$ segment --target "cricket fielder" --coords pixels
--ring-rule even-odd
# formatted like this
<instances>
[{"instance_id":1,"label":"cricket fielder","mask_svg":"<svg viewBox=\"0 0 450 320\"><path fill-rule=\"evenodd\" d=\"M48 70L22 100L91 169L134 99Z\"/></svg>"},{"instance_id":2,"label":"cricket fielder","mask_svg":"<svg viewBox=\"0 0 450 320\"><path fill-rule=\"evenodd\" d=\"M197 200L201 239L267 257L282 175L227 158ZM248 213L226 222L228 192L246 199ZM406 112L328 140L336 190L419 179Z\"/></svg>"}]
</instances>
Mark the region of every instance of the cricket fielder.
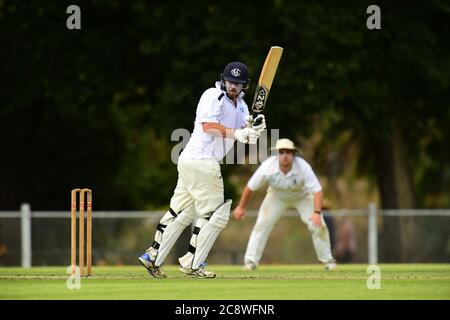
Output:
<instances>
[{"instance_id":1,"label":"cricket fielder","mask_svg":"<svg viewBox=\"0 0 450 320\"><path fill-rule=\"evenodd\" d=\"M277 141L275 149L279 151L277 156L270 157L263 162L250 179L242 194L239 205L234 210L235 219L241 219L245 214L245 209L252 192L259 189L265 185L269 186L267 193L260 207L257 219L249 240L244 259L244 270L255 270L259 263L268 238L275 224L286 209L294 208L299 212L301 220L306 224L312 235L313 244L319 261L325 265L325 269L330 270L337 267L331 253L329 232L321 213L323 197L322 188L310 165L303 158L294 155L297 150L290 139L281 139Z\"/></svg>"},{"instance_id":2,"label":"cricket fielder","mask_svg":"<svg viewBox=\"0 0 450 320\"><path fill-rule=\"evenodd\" d=\"M220 232L224 229L228 222L231 208L231 200L224 201L224 186L218 161L223 158L237 140L243 143L256 144L258 138L266 126L264 117L258 121L259 125L253 125L244 99L244 90L248 88L249 81L247 68L242 62L231 62L225 68L221 77L221 81L217 81L214 88L207 89L200 98L197 108L193 132L188 143L180 155L177 167L178 173L178 181L170 202L170 207L158 224L153 243L139 259L140 263L146 268L151 276L159 278L167 277L161 267L174 244L184 229L197 218L187 253L179 259L180 266L179 270L188 276L200 278L215 278L215 273L204 268L208 254Z\"/></svg>"}]
</instances>

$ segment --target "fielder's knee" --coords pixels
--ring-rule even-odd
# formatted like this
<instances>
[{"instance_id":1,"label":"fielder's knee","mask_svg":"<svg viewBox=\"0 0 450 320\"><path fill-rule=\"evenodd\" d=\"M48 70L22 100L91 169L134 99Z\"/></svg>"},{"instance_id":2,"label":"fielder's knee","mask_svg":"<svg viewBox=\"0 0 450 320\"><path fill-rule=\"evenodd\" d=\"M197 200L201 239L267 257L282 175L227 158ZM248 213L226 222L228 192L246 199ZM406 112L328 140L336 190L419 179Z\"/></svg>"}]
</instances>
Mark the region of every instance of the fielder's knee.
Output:
<instances>
[{"instance_id":1,"label":"fielder's knee","mask_svg":"<svg viewBox=\"0 0 450 320\"><path fill-rule=\"evenodd\" d=\"M268 230L269 228L269 222L265 221L257 221L253 229L253 231L258 232L263 232Z\"/></svg>"},{"instance_id":2,"label":"fielder's knee","mask_svg":"<svg viewBox=\"0 0 450 320\"><path fill-rule=\"evenodd\" d=\"M327 226L322 223L320 227L317 227L312 224L312 223L308 225L308 226L309 231L314 235L319 235L327 230Z\"/></svg>"}]
</instances>

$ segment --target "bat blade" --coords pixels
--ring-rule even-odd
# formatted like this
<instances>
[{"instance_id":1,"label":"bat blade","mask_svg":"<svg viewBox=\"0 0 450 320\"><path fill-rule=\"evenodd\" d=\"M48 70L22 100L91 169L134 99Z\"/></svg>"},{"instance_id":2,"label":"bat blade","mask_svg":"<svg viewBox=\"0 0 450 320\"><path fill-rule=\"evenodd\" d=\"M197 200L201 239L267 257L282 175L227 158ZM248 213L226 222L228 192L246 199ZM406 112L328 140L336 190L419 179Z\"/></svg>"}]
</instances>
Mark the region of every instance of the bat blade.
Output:
<instances>
[{"instance_id":1,"label":"bat blade","mask_svg":"<svg viewBox=\"0 0 450 320\"><path fill-rule=\"evenodd\" d=\"M251 107L251 110L256 113L259 113L263 111L270 91L277 68L283 52L283 48L278 46L272 46L267 56L261 72L260 76L256 90L254 100Z\"/></svg>"}]
</instances>

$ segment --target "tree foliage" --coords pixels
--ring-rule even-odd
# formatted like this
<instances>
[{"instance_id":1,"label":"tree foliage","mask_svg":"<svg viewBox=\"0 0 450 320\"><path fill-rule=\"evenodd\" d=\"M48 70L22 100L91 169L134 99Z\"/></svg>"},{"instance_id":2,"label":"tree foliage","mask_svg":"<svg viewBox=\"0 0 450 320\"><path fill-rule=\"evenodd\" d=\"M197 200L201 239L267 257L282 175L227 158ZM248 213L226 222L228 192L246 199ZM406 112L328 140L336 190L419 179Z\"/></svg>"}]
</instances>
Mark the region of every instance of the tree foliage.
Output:
<instances>
[{"instance_id":1,"label":"tree foliage","mask_svg":"<svg viewBox=\"0 0 450 320\"><path fill-rule=\"evenodd\" d=\"M77 185L90 186L95 190L97 207L111 209L164 207L168 203L176 180L176 167L170 162L171 132L178 127L192 130L196 104L203 90L213 85L227 61L243 60L250 69L252 81L246 100L250 103L266 52L271 45L282 45L285 50L269 100L267 121L270 128L280 128L281 136L299 137L320 131L324 137L315 160L326 157L329 152L344 153L350 144L356 146L358 173L377 182L384 207L421 206L449 206L449 198L442 195L448 191L450 182L449 139L449 35L450 7L445 1L417 1L405 4L397 2L381 4L382 30L368 30L365 25L369 1L343 1L337 4L313 1L269 1L263 5L253 0L241 3L198 1L192 7L164 1L98 1L78 2L82 13L82 30L70 31L66 28L66 2L0 1L1 85L0 131L4 141L0 165L0 208L13 210L22 202L31 202L35 208L59 209L67 205L68 190ZM400 201L402 194L414 193L409 200ZM233 195L232 184L228 191Z\"/></svg>"}]
</instances>

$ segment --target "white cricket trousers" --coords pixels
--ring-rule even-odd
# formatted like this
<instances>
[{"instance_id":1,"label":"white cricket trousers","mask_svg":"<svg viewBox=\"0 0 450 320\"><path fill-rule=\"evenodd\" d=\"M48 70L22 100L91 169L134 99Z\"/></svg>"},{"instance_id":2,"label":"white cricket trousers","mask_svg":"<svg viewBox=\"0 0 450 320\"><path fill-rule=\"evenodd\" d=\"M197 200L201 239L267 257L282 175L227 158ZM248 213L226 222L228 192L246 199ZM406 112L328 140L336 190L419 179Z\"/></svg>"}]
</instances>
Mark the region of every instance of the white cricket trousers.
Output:
<instances>
[{"instance_id":1,"label":"white cricket trousers","mask_svg":"<svg viewBox=\"0 0 450 320\"><path fill-rule=\"evenodd\" d=\"M312 194L309 194L300 200L293 202L287 202L280 199L274 193L269 191L266 195L261 205L256 222L251 234L247 247L244 259L245 263L252 262L257 266L259 263L269 236L274 226L286 209L293 207L299 212L301 220L306 224L312 235L313 243L317 257L320 262L325 263L333 259L331 252L330 238L328 229L322 216L322 224L320 228L314 227L309 219L314 211L314 199Z\"/></svg>"},{"instance_id":2,"label":"white cricket trousers","mask_svg":"<svg viewBox=\"0 0 450 320\"><path fill-rule=\"evenodd\" d=\"M172 247L184 229L197 218L206 225L208 219L224 202L224 195L223 180L221 175L219 163L214 159L190 160L185 160L179 159L178 168L178 180L172 197L170 203L170 210L162 217L155 233L154 241L151 247L147 251L154 260L155 265L159 266L163 264ZM206 257L212 244L208 243L204 244L200 243L196 249ZM185 260L187 261L194 258L193 252L190 251L189 255ZM194 233L190 242L197 239L197 234Z\"/></svg>"},{"instance_id":3,"label":"white cricket trousers","mask_svg":"<svg viewBox=\"0 0 450 320\"><path fill-rule=\"evenodd\" d=\"M224 186L219 163L214 159L204 159L194 160L180 159L177 167L178 171L178 179L177 184L170 202L170 207L177 213L186 208L193 202L196 215L203 218L209 218L218 207L224 203Z\"/></svg>"}]
</instances>

